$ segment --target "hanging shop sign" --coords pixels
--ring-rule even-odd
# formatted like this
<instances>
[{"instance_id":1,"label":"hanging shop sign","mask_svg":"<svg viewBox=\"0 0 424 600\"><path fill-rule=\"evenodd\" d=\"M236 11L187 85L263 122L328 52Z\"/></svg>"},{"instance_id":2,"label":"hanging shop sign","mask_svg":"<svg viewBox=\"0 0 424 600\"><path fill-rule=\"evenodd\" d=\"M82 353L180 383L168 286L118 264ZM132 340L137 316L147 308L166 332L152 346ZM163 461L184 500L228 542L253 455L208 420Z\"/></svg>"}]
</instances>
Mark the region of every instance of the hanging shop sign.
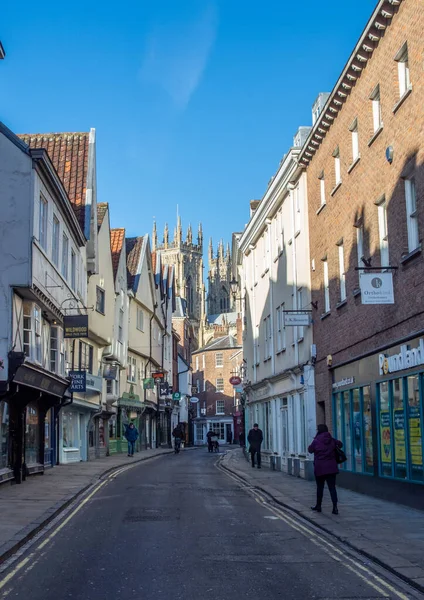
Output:
<instances>
[{"instance_id":1,"label":"hanging shop sign","mask_svg":"<svg viewBox=\"0 0 424 600\"><path fill-rule=\"evenodd\" d=\"M190 402L194 404L198 403L199 402L199 398L193 396L193 397L190 398Z\"/></svg>"},{"instance_id":2,"label":"hanging shop sign","mask_svg":"<svg viewBox=\"0 0 424 600\"><path fill-rule=\"evenodd\" d=\"M153 380L154 378L155 383L162 383L164 380L165 376L164 372L153 372L152 375Z\"/></svg>"},{"instance_id":3,"label":"hanging shop sign","mask_svg":"<svg viewBox=\"0 0 424 600\"><path fill-rule=\"evenodd\" d=\"M384 273L360 273L360 284L362 304L394 304L393 277L392 272L386 272Z\"/></svg>"},{"instance_id":4,"label":"hanging shop sign","mask_svg":"<svg viewBox=\"0 0 424 600\"><path fill-rule=\"evenodd\" d=\"M86 371L79 370L77 371L70 371L69 376L71 380L71 384L69 390L74 393L86 393Z\"/></svg>"},{"instance_id":5,"label":"hanging shop sign","mask_svg":"<svg viewBox=\"0 0 424 600\"><path fill-rule=\"evenodd\" d=\"M145 378L143 381L143 389L147 390L151 390L154 389L155 383L154 379L152 378Z\"/></svg>"},{"instance_id":6,"label":"hanging shop sign","mask_svg":"<svg viewBox=\"0 0 424 600\"><path fill-rule=\"evenodd\" d=\"M284 326L310 326L310 311L284 311Z\"/></svg>"},{"instance_id":7,"label":"hanging shop sign","mask_svg":"<svg viewBox=\"0 0 424 600\"><path fill-rule=\"evenodd\" d=\"M175 401L179 401L181 399L181 395L180 392L174 392L173 395L173 400Z\"/></svg>"},{"instance_id":8,"label":"hanging shop sign","mask_svg":"<svg viewBox=\"0 0 424 600\"><path fill-rule=\"evenodd\" d=\"M400 352L390 356L383 353L379 354L379 374L384 375L424 365L424 340L420 339L418 343L418 347L410 349L408 345L402 345L400 348Z\"/></svg>"},{"instance_id":9,"label":"hanging shop sign","mask_svg":"<svg viewBox=\"0 0 424 600\"><path fill-rule=\"evenodd\" d=\"M160 396L168 396L169 394L169 386L168 382L163 382L159 384Z\"/></svg>"},{"instance_id":10,"label":"hanging shop sign","mask_svg":"<svg viewBox=\"0 0 424 600\"><path fill-rule=\"evenodd\" d=\"M68 315L64 317L64 339L88 338L88 315Z\"/></svg>"},{"instance_id":11,"label":"hanging shop sign","mask_svg":"<svg viewBox=\"0 0 424 600\"><path fill-rule=\"evenodd\" d=\"M103 378L107 380L116 380L117 376L117 371L118 367L115 365L110 365L108 364L104 366L103 373Z\"/></svg>"},{"instance_id":12,"label":"hanging shop sign","mask_svg":"<svg viewBox=\"0 0 424 600\"><path fill-rule=\"evenodd\" d=\"M234 386L237 386L241 384L241 378L237 376L233 376L229 379L229 383Z\"/></svg>"}]
</instances>

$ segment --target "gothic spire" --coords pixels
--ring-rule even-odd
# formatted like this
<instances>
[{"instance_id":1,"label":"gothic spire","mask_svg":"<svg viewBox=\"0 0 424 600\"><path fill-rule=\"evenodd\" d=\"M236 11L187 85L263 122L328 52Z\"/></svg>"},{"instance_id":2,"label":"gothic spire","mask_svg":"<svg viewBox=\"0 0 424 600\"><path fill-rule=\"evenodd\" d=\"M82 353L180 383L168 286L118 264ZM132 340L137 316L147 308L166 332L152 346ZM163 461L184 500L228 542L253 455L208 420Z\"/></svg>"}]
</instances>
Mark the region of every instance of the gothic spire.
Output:
<instances>
[{"instance_id":1,"label":"gothic spire","mask_svg":"<svg viewBox=\"0 0 424 600\"><path fill-rule=\"evenodd\" d=\"M179 215L177 221L176 241L178 245L181 245L183 236L182 227L181 217Z\"/></svg>"},{"instance_id":2,"label":"gothic spire","mask_svg":"<svg viewBox=\"0 0 424 600\"><path fill-rule=\"evenodd\" d=\"M230 245L228 241L226 251L226 256L227 262L230 262L231 258Z\"/></svg>"},{"instance_id":3,"label":"gothic spire","mask_svg":"<svg viewBox=\"0 0 424 600\"><path fill-rule=\"evenodd\" d=\"M212 261L213 261L214 256L213 247L213 243L212 238L211 236L209 243L209 249L208 256L209 260L209 264L210 266Z\"/></svg>"},{"instance_id":4,"label":"gothic spire","mask_svg":"<svg viewBox=\"0 0 424 600\"><path fill-rule=\"evenodd\" d=\"M203 232L202 225L203 224L199 223L198 232L198 244L201 248L203 245Z\"/></svg>"},{"instance_id":5,"label":"gothic spire","mask_svg":"<svg viewBox=\"0 0 424 600\"><path fill-rule=\"evenodd\" d=\"M224 257L224 249L223 240L221 239L219 244L218 251L218 256L221 261Z\"/></svg>"},{"instance_id":6,"label":"gothic spire","mask_svg":"<svg viewBox=\"0 0 424 600\"><path fill-rule=\"evenodd\" d=\"M189 224L187 232L186 242L191 245L193 240L192 232L192 228L191 224Z\"/></svg>"},{"instance_id":7,"label":"gothic spire","mask_svg":"<svg viewBox=\"0 0 424 600\"><path fill-rule=\"evenodd\" d=\"M153 224L152 243L152 251L156 251L157 245L157 227L156 222L155 220Z\"/></svg>"},{"instance_id":8,"label":"gothic spire","mask_svg":"<svg viewBox=\"0 0 424 600\"><path fill-rule=\"evenodd\" d=\"M164 232L164 247L167 248L168 248L169 240L169 230L167 222L165 225Z\"/></svg>"}]
</instances>

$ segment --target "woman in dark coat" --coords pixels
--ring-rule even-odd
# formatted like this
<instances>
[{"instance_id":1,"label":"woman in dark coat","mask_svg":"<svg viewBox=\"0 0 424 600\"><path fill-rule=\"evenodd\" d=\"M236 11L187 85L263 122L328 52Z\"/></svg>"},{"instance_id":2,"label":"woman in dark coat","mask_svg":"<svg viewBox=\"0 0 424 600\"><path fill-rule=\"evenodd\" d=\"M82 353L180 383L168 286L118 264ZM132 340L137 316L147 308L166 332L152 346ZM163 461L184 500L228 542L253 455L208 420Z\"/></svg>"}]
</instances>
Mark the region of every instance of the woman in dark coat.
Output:
<instances>
[{"instance_id":1,"label":"woman in dark coat","mask_svg":"<svg viewBox=\"0 0 424 600\"><path fill-rule=\"evenodd\" d=\"M343 446L342 442L333 438L329 432L327 425L318 425L317 434L307 451L314 454L314 470L317 487L317 501L312 510L317 512L321 512L321 508L325 483L326 481L330 493L333 504L333 509L332 513L338 515L338 500L336 488L336 476L339 472L335 452L336 446L340 448Z\"/></svg>"}]
</instances>

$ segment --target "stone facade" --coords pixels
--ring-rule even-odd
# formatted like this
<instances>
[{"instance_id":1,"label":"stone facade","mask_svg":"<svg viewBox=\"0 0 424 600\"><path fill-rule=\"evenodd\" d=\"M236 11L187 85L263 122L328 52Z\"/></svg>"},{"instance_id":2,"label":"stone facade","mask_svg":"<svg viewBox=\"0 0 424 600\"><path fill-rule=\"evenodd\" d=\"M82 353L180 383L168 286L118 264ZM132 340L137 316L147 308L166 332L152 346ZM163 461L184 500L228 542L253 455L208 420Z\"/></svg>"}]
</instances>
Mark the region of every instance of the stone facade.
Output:
<instances>
[{"instance_id":1,"label":"stone facade","mask_svg":"<svg viewBox=\"0 0 424 600\"><path fill-rule=\"evenodd\" d=\"M209 255L208 291L207 302L208 316L232 312L234 309L234 302L230 287L230 283L232 276L232 264L230 248L228 244L225 252L222 240L219 244L216 256L214 253L212 240L210 240L208 257Z\"/></svg>"}]
</instances>

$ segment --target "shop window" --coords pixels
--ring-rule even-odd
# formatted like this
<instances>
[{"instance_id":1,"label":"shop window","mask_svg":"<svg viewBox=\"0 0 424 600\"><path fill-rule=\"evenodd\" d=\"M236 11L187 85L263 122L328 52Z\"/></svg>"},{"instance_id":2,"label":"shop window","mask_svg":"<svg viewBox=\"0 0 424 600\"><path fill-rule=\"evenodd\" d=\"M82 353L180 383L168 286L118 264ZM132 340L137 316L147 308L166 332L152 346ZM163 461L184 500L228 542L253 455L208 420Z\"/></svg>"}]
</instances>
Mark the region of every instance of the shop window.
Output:
<instances>
[{"instance_id":1,"label":"shop window","mask_svg":"<svg viewBox=\"0 0 424 600\"><path fill-rule=\"evenodd\" d=\"M89 448L94 448L95 446L95 427L94 422L92 422L89 429L88 436L88 442Z\"/></svg>"},{"instance_id":2,"label":"shop window","mask_svg":"<svg viewBox=\"0 0 424 600\"><path fill-rule=\"evenodd\" d=\"M117 423L116 422L116 414L109 419L109 440L115 440L116 438Z\"/></svg>"},{"instance_id":3,"label":"shop window","mask_svg":"<svg viewBox=\"0 0 424 600\"><path fill-rule=\"evenodd\" d=\"M421 413L419 387L420 377L416 375L407 377L408 411L408 419L409 425L408 429L409 439L409 451L411 470L411 478L416 481L424 481L423 464L422 441L422 417Z\"/></svg>"},{"instance_id":4,"label":"shop window","mask_svg":"<svg viewBox=\"0 0 424 600\"><path fill-rule=\"evenodd\" d=\"M381 475L386 476L392 476L392 431L390 413L389 390L389 382L381 382L378 386L379 410L380 436L380 449Z\"/></svg>"},{"instance_id":5,"label":"shop window","mask_svg":"<svg viewBox=\"0 0 424 600\"><path fill-rule=\"evenodd\" d=\"M358 388L352 391L353 407L353 434L354 468L355 472L361 473L363 469L362 440L362 428L363 430L361 419L360 392Z\"/></svg>"},{"instance_id":6,"label":"shop window","mask_svg":"<svg viewBox=\"0 0 424 600\"><path fill-rule=\"evenodd\" d=\"M9 418L8 403L4 402L0 402L0 441L1 445L0 450L0 469L6 468L8 465L8 457L9 423Z\"/></svg>"},{"instance_id":7,"label":"shop window","mask_svg":"<svg viewBox=\"0 0 424 600\"><path fill-rule=\"evenodd\" d=\"M396 379L391 382L392 386L393 400L393 414L394 436L394 440L395 478L407 479L406 449L405 430L405 410L403 388L403 379Z\"/></svg>"},{"instance_id":8,"label":"shop window","mask_svg":"<svg viewBox=\"0 0 424 600\"><path fill-rule=\"evenodd\" d=\"M334 397L334 404L335 424L334 437L342 441L348 460L340 467L346 470L361 473L374 474L372 430L372 415L371 410L370 389L368 385L364 387L338 393Z\"/></svg>"},{"instance_id":9,"label":"shop window","mask_svg":"<svg viewBox=\"0 0 424 600\"><path fill-rule=\"evenodd\" d=\"M307 446L307 427L306 408L304 394L300 392L299 396L300 414L300 440L299 453L306 454Z\"/></svg>"},{"instance_id":10,"label":"shop window","mask_svg":"<svg viewBox=\"0 0 424 600\"><path fill-rule=\"evenodd\" d=\"M51 433L52 429L52 415L53 409L49 409L46 414L44 426L44 465L52 465L53 456L52 439Z\"/></svg>"},{"instance_id":11,"label":"shop window","mask_svg":"<svg viewBox=\"0 0 424 600\"><path fill-rule=\"evenodd\" d=\"M34 315L35 337L35 357L34 357L37 362L41 363L42 355L42 349L41 326L41 312L39 306L34 306Z\"/></svg>"},{"instance_id":12,"label":"shop window","mask_svg":"<svg viewBox=\"0 0 424 600\"><path fill-rule=\"evenodd\" d=\"M373 474L374 472L373 438L372 416L371 407L370 389L368 385L362 388L362 407L363 415L362 419L363 427L363 436L365 452L365 457L364 470L366 473Z\"/></svg>"},{"instance_id":13,"label":"shop window","mask_svg":"<svg viewBox=\"0 0 424 600\"><path fill-rule=\"evenodd\" d=\"M64 411L62 414L62 438L63 448L79 448L80 445L79 440L79 415L72 411Z\"/></svg>"},{"instance_id":14,"label":"shop window","mask_svg":"<svg viewBox=\"0 0 424 600\"><path fill-rule=\"evenodd\" d=\"M283 398L282 401L281 411L282 421L282 448L283 454L287 454L289 451L289 440L288 417L288 403L287 398Z\"/></svg>"},{"instance_id":15,"label":"shop window","mask_svg":"<svg viewBox=\"0 0 424 600\"><path fill-rule=\"evenodd\" d=\"M225 441L225 424L223 423L210 423L209 430L214 432L221 441Z\"/></svg>"},{"instance_id":16,"label":"shop window","mask_svg":"<svg viewBox=\"0 0 424 600\"><path fill-rule=\"evenodd\" d=\"M28 464L38 463L39 461L40 428L39 423L39 409L35 403L29 403L26 409L25 434L25 462Z\"/></svg>"},{"instance_id":17,"label":"shop window","mask_svg":"<svg viewBox=\"0 0 424 600\"><path fill-rule=\"evenodd\" d=\"M102 448L106 447L105 434L104 421L103 419L99 419L98 429L99 437L99 447Z\"/></svg>"}]
</instances>

